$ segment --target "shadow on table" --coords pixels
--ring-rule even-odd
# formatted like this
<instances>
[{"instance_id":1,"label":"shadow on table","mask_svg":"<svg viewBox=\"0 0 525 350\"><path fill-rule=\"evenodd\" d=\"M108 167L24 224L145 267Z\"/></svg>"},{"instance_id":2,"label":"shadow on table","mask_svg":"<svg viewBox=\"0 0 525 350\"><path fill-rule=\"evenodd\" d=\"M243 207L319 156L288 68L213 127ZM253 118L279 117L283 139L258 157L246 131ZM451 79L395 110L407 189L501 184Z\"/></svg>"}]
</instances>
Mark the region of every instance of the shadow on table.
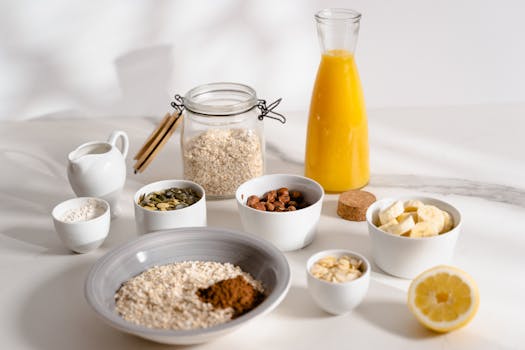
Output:
<instances>
[{"instance_id":1,"label":"shadow on table","mask_svg":"<svg viewBox=\"0 0 525 350\"><path fill-rule=\"evenodd\" d=\"M41 251L43 250L45 254L54 255L68 255L73 253L61 243L56 233L49 229L34 227L29 227L13 227L3 231L2 234L17 241L16 243L10 244L6 247L10 250L16 250L18 251L23 250L31 253L36 250Z\"/></svg>"},{"instance_id":2,"label":"shadow on table","mask_svg":"<svg viewBox=\"0 0 525 350\"><path fill-rule=\"evenodd\" d=\"M65 175L65 169L62 164L48 157L12 148L14 149L0 149L0 162L5 165L4 175L16 179L20 185L5 184L0 190L3 206L7 211L11 210L14 212L21 211L27 214L46 214L50 213L55 204L65 199L66 195L60 195L60 191L54 190L68 180Z\"/></svg>"},{"instance_id":3,"label":"shadow on table","mask_svg":"<svg viewBox=\"0 0 525 350\"><path fill-rule=\"evenodd\" d=\"M239 215L236 206L234 210L229 210L225 208L214 207L212 210L208 209L207 212L207 222L208 226L225 228L235 230L243 230Z\"/></svg>"},{"instance_id":4,"label":"shadow on table","mask_svg":"<svg viewBox=\"0 0 525 350\"><path fill-rule=\"evenodd\" d=\"M328 199L327 200L326 196L323 202L322 211L321 215L326 216L338 218L340 218L337 214L338 199L331 199L333 198Z\"/></svg>"},{"instance_id":5,"label":"shadow on table","mask_svg":"<svg viewBox=\"0 0 525 350\"><path fill-rule=\"evenodd\" d=\"M291 286L287 296L275 312L275 313L286 317L295 318L329 318L331 315L319 308L309 294L308 290L305 287Z\"/></svg>"},{"instance_id":6,"label":"shadow on table","mask_svg":"<svg viewBox=\"0 0 525 350\"><path fill-rule=\"evenodd\" d=\"M141 236L137 231L135 224L134 217L130 215L127 216L121 215L111 220L111 224L109 233L107 237L101 247L104 248L113 248L120 245L128 242Z\"/></svg>"},{"instance_id":7,"label":"shadow on table","mask_svg":"<svg viewBox=\"0 0 525 350\"><path fill-rule=\"evenodd\" d=\"M52 191L39 191L28 188L13 187L11 188L0 188L1 197L4 202L2 206L2 210L4 214L11 213L19 216L22 214L28 217L35 216L40 216L47 215L51 220L51 212L55 205L66 199L68 199L72 196L68 197L66 192L64 195L58 195Z\"/></svg>"},{"instance_id":8,"label":"shadow on table","mask_svg":"<svg viewBox=\"0 0 525 350\"><path fill-rule=\"evenodd\" d=\"M19 337L30 343L30 347L45 350L54 350L71 349L82 350L105 349L123 349L132 350L185 348L164 345L155 343L115 330L100 320L84 299L83 292L85 278L96 258L83 255L84 261L68 266L68 267L36 287L21 302L22 307L16 321L19 329Z\"/></svg>"},{"instance_id":9,"label":"shadow on table","mask_svg":"<svg viewBox=\"0 0 525 350\"><path fill-rule=\"evenodd\" d=\"M58 162L43 156L25 151L12 148L8 149L0 149L0 162L5 165L3 172L8 178L17 179L16 183L5 183L0 189L0 211L7 220L4 224L5 229L0 233L13 240L7 240L3 248L27 253L44 252L53 255L67 254L68 250L63 248L54 230L50 213L56 204L67 198L68 193L61 194L62 184L67 181L62 167Z\"/></svg>"},{"instance_id":10,"label":"shadow on table","mask_svg":"<svg viewBox=\"0 0 525 350\"><path fill-rule=\"evenodd\" d=\"M356 308L355 312L373 325L393 334L407 338L420 339L433 337L438 335L437 334L423 328L409 311L406 303L395 301L386 301L368 301L363 303L360 307Z\"/></svg>"}]
</instances>

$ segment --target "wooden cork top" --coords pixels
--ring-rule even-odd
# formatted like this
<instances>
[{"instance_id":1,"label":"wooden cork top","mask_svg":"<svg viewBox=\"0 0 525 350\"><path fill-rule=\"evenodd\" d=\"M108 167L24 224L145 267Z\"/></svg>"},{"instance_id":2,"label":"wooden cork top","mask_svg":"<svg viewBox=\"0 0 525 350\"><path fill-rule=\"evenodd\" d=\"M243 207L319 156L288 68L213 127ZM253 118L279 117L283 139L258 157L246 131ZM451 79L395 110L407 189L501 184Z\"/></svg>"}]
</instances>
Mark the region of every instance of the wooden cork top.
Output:
<instances>
[{"instance_id":1,"label":"wooden cork top","mask_svg":"<svg viewBox=\"0 0 525 350\"><path fill-rule=\"evenodd\" d=\"M340 194L338 202L337 214L344 219L352 221L366 221L366 212L369 206L376 201L376 197L371 193L366 191L358 190L352 190Z\"/></svg>"}]
</instances>

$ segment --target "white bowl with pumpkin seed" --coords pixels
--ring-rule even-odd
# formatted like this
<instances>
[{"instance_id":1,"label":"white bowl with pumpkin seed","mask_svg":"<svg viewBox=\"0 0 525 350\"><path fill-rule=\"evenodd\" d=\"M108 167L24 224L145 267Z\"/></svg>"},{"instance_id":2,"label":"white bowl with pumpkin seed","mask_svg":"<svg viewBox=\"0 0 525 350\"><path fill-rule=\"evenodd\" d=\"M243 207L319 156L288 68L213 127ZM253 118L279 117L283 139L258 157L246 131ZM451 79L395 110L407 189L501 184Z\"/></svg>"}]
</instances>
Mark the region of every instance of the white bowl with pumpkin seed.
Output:
<instances>
[{"instance_id":1,"label":"white bowl with pumpkin seed","mask_svg":"<svg viewBox=\"0 0 525 350\"><path fill-rule=\"evenodd\" d=\"M192 227L207 226L205 191L200 185L192 181L186 180L163 180L146 185L139 189L134 196L134 202L135 220L137 231L140 234L182 227Z\"/></svg>"}]
</instances>

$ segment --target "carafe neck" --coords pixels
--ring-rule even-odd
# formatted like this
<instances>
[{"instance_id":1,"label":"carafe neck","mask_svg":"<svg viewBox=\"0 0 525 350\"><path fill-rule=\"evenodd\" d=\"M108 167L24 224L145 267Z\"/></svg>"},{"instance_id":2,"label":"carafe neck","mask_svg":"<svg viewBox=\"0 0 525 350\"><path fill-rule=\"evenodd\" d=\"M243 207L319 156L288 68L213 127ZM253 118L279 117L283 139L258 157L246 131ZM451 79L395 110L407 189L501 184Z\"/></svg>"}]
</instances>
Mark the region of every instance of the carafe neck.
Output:
<instances>
[{"instance_id":1,"label":"carafe neck","mask_svg":"<svg viewBox=\"0 0 525 350\"><path fill-rule=\"evenodd\" d=\"M346 9L331 8L324 9L315 14L315 18L317 25L318 36L322 54L337 51L345 51L352 54L355 52L358 36L360 24L361 14L351 9Z\"/></svg>"}]
</instances>

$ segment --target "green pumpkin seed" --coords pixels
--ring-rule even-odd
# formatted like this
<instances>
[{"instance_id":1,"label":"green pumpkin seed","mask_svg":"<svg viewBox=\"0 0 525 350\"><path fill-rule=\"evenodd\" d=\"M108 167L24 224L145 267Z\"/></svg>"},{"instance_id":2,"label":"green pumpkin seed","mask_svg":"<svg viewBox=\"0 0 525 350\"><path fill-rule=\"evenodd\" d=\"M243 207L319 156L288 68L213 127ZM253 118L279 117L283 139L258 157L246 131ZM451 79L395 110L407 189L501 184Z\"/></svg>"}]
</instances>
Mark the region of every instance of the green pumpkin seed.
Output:
<instances>
[{"instance_id":1,"label":"green pumpkin seed","mask_svg":"<svg viewBox=\"0 0 525 350\"><path fill-rule=\"evenodd\" d=\"M140 195L137 204L138 204L146 209L154 211L165 211L181 209L189 206L197 202L201 197L193 188L171 188Z\"/></svg>"}]
</instances>

